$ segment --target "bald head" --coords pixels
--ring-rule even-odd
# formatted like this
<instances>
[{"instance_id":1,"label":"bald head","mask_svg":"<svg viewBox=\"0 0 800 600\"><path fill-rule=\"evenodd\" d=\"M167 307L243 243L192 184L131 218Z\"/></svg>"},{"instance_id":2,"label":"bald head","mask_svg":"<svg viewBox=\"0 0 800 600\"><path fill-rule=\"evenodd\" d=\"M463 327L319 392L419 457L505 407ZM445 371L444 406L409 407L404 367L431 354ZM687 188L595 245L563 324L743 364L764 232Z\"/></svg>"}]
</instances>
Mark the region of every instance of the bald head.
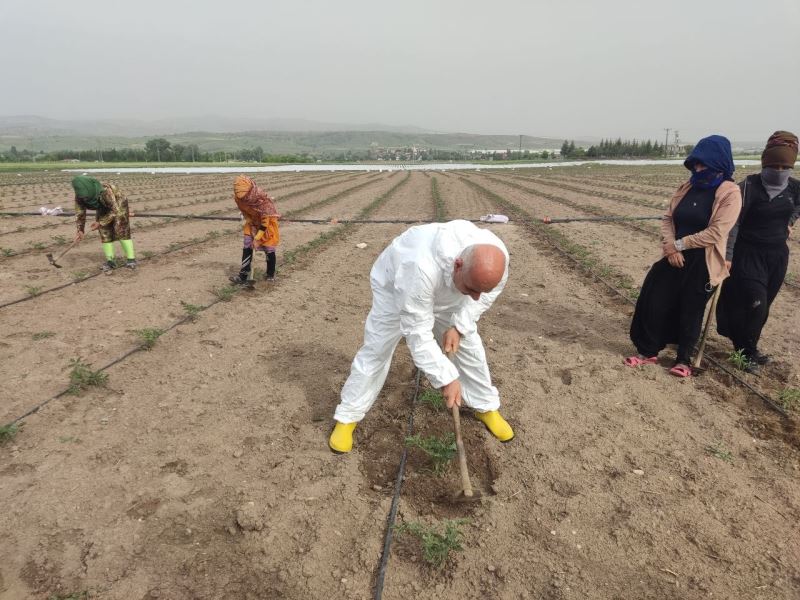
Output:
<instances>
[{"instance_id":1,"label":"bald head","mask_svg":"<svg viewBox=\"0 0 800 600\"><path fill-rule=\"evenodd\" d=\"M500 248L491 244L478 244L466 247L455 261L453 277L454 283L460 292L470 296L477 300L481 293L489 292L500 283L506 268L506 256Z\"/></svg>"}]
</instances>

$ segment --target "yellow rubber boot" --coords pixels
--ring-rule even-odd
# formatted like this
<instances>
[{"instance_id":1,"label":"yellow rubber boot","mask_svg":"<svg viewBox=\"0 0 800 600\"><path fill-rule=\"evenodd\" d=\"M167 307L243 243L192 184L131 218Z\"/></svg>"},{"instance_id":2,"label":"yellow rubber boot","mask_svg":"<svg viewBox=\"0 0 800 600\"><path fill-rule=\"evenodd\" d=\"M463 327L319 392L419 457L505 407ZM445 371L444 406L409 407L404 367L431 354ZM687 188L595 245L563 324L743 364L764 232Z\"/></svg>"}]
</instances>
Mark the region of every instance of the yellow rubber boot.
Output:
<instances>
[{"instance_id":1,"label":"yellow rubber boot","mask_svg":"<svg viewBox=\"0 0 800 600\"><path fill-rule=\"evenodd\" d=\"M352 451L353 441L353 432L357 424L356 422L350 423L345 423L337 422L329 438L329 446L335 453L346 453Z\"/></svg>"},{"instance_id":2,"label":"yellow rubber boot","mask_svg":"<svg viewBox=\"0 0 800 600\"><path fill-rule=\"evenodd\" d=\"M498 410L484 412L475 412L475 417L483 423L486 427L499 441L504 442L511 441L514 437L514 432L510 425L500 414Z\"/></svg>"}]
</instances>

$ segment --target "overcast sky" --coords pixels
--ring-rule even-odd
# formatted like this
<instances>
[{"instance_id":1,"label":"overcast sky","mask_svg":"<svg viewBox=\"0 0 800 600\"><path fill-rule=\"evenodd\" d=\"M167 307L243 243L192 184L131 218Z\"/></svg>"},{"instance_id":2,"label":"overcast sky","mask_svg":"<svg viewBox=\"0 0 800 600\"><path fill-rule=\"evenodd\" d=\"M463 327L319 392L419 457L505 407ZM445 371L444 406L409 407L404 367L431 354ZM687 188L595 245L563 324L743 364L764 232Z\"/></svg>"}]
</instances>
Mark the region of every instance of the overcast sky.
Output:
<instances>
[{"instance_id":1,"label":"overcast sky","mask_svg":"<svg viewBox=\"0 0 800 600\"><path fill-rule=\"evenodd\" d=\"M800 0L492 0L402 0L395 2L344 0L196 0L190 3L165 0L0 0L0 115L30 115L74 119L117 118L153 119L206 114L272 118L297 118L340 123L378 122L393 125L413 125L439 131L518 134L559 137L610 136L663 138L665 127L677 128L686 142L714 132L741 140L761 140L777 129L800 130Z\"/></svg>"}]
</instances>

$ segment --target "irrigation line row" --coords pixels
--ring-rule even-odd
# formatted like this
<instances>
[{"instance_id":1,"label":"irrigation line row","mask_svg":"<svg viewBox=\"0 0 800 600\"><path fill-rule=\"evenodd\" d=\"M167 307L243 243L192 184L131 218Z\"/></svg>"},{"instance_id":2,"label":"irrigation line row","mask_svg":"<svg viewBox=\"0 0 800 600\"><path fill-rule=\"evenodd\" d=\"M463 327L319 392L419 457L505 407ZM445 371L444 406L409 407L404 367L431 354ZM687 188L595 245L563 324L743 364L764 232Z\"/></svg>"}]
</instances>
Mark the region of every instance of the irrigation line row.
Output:
<instances>
[{"instance_id":1,"label":"irrigation line row","mask_svg":"<svg viewBox=\"0 0 800 600\"><path fill-rule=\"evenodd\" d=\"M374 600L381 600L383 591L384 581L389 559L395 521L398 509L408 451L408 447L404 444L396 477L391 505L388 515L383 547L376 580ZM415 381L415 387L408 419L406 437L412 436L414 432L414 409L418 396L420 383L421 371L417 369Z\"/></svg>"},{"instance_id":2,"label":"irrigation line row","mask_svg":"<svg viewBox=\"0 0 800 600\"><path fill-rule=\"evenodd\" d=\"M489 175L484 175L485 178L492 182L510 186L530 194L538 195L546 199L566 206L573 209L597 215L601 215L594 219L586 218L554 219L546 218L542 220L546 223L562 223L578 221L617 221L622 222L636 220L661 220L664 216L644 217L632 217L634 218L612 216L607 214L604 209L597 207L582 206L575 202L550 194L546 192L542 192L511 182L499 180ZM635 224L629 223L625 227L638 231L656 239L660 239L661 237L659 232L636 226ZM795 290L800 290L800 285L784 279L784 285Z\"/></svg>"},{"instance_id":3,"label":"irrigation line row","mask_svg":"<svg viewBox=\"0 0 800 600\"><path fill-rule=\"evenodd\" d=\"M661 220L662 216L597 216L595 217L556 218L546 217L542 219L509 219L508 223L542 222L548 224L579 222L609 222L655 220ZM319 219L305 218L281 218L279 222L298 223L327 224L343 223L364 224L406 224L440 222L426 219L337 219L332 223L332 218ZM143 213L137 212L132 218L140 217L145 218L167 218L179 220L200 220L241 221L241 217L232 217L209 215L193 215L154 213ZM0 212L0 215L15 216L39 215L39 212L21 213L6 213ZM476 223L493 223L482 219L462 219ZM53 216L59 217L73 217L74 213L65 213Z\"/></svg>"},{"instance_id":4,"label":"irrigation line row","mask_svg":"<svg viewBox=\"0 0 800 600\"><path fill-rule=\"evenodd\" d=\"M398 182L364 209L363 213L368 214L376 209L393 195L396 190L408 181L410 174L406 178ZM69 387L54 396L41 402L22 415L16 418L5 426L13 425L19 422L23 419L37 412L42 408L54 400L60 398L69 393ZM133 354L147 348L146 345L142 344L126 352L109 363L100 368L98 372L104 371L122 361ZM166 328L164 332L170 331L181 324L192 319L192 315L186 315ZM224 300L217 298L201 308L202 312ZM300 247L301 249L312 250L315 246L312 242ZM341 229L346 230L350 225L343 224ZM325 232L316 239L326 236Z\"/></svg>"},{"instance_id":5,"label":"irrigation line row","mask_svg":"<svg viewBox=\"0 0 800 600\"><path fill-rule=\"evenodd\" d=\"M789 413L769 396L763 393L737 374L709 355L704 356L707 361L731 377L738 383L759 397L768 407L781 415L785 418L789 418ZM558 247L556 243L548 239L545 239L549 245L580 268L588 273L616 295L625 300L628 304L635 305L635 302L628 295L621 292L611 284L583 265L574 257L564 250ZM471 181L464 179L464 181L477 188L490 198L494 195L502 199L502 201L521 213L526 215L526 212L513 203L498 196L489 190ZM531 230L535 233L535 229Z\"/></svg>"},{"instance_id":6,"label":"irrigation line row","mask_svg":"<svg viewBox=\"0 0 800 600\"><path fill-rule=\"evenodd\" d=\"M98 271L82 278L41 291L34 295L20 298L0 304L0 309L23 302L32 300L42 295L63 289L72 285L78 284L101 275L103 271ZM340 199L350 193L379 180L374 178L369 181L346 189L328 198L318 201L297 209L286 214L299 214L305 211L310 210ZM141 262L161 256L220 237L236 233L240 229L235 229L230 231L215 235L208 234L199 240L189 242L143 258ZM241 221L240 217L216 217L216 220L228 220ZM396 184L390 191L395 189L400 184ZM71 216L65 213L57 216ZM321 222L330 223L329 219ZM358 223L357 219L350 222Z\"/></svg>"}]
</instances>

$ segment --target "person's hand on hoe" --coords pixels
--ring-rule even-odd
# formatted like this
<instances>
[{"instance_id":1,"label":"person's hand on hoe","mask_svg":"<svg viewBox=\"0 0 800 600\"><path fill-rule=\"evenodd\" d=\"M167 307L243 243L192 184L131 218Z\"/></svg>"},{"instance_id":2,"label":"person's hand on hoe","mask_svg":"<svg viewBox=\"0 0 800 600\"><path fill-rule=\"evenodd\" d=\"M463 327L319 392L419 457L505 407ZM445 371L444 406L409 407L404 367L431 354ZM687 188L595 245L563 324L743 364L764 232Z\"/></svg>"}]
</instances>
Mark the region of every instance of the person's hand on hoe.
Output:
<instances>
[{"instance_id":1,"label":"person's hand on hoe","mask_svg":"<svg viewBox=\"0 0 800 600\"><path fill-rule=\"evenodd\" d=\"M90 228L92 231L97 230L100 228L100 224L99 222L95 222L91 224Z\"/></svg>"},{"instance_id":2,"label":"person's hand on hoe","mask_svg":"<svg viewBox=\"0 0 800 600\"><path fill-rule=\"evenodd\" d=\"M460 407L462 404L461 389L461 385L458 378L443 387L441 391L447 407L449 410L455 405ZM457 352L460 344L461 335L454 326L445 331L443 338L443 345L444 351L449 357Z\"/></svg>"},{"instance_id":3,"label":"person's hand on hoe","mask_svg":"<svg viewBox=\"0 0 800 600\"><path fill-rule=\"evenodd\" d=\"M75 242L80 242L84 239L85 235L84 231L77 230L74 239Z\"/></svg>"}]
</instances>

